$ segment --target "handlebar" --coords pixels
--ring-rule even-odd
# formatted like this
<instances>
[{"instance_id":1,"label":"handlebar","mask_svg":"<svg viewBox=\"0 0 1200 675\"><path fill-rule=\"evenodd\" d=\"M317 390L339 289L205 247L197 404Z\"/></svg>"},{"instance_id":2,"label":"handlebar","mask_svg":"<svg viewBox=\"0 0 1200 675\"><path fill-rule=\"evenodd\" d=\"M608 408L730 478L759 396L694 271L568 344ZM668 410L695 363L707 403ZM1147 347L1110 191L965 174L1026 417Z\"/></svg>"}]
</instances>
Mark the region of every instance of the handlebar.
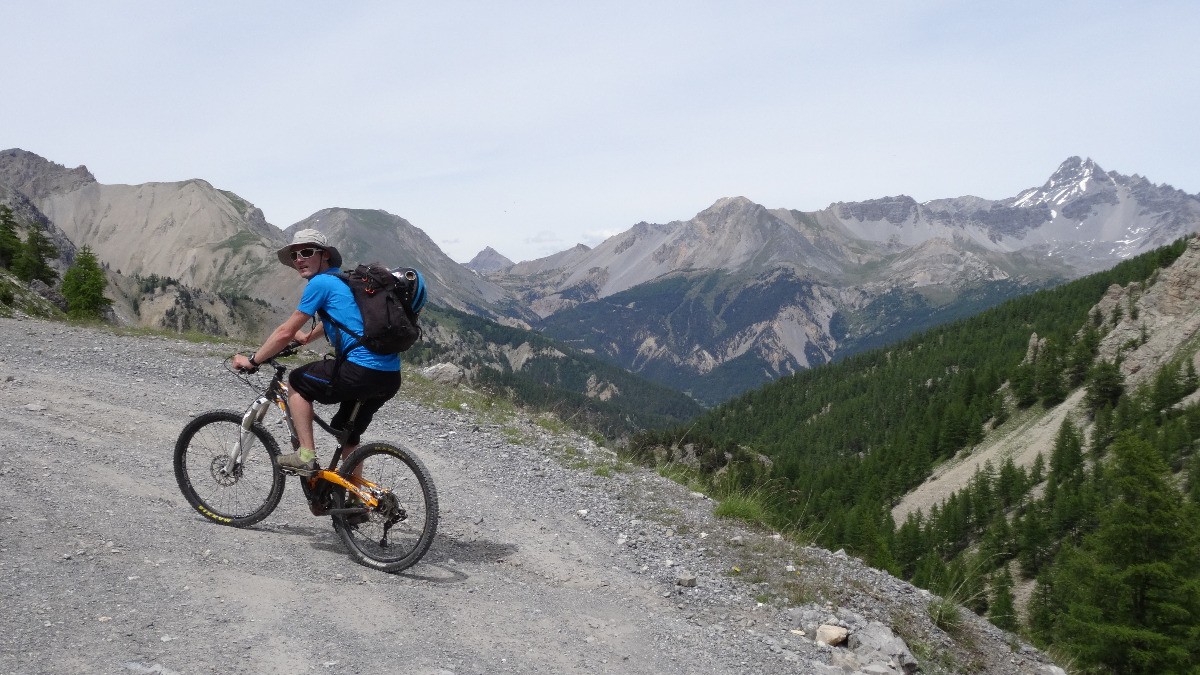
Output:
<instances>
[{"instance_id":1,"label":"handlebar","mask_svg":"<svg viewBox=\"0 0 1200 675\"><path fill-rule=\"evenodd\" d=\"M291 356L297 353L302 345L299 341L293 340L282 350L274 356L267 360L272 361L276 359Z\"/></svg>"},{"instance_id":2,"label":"handlebar","mask_svg":"<svg viewBox=\"0 0 1200 675\"><path fill-rule=\"evenodd\" d=\"M259 366L267 364L277 365L273 362L280 358L291 356L297 353L302 345L299 341L294 340L290 342L281 350L273 356L258 364ZM246 369L238 368L234 368L239 372L254 374L259 369L255 367ZM249 356L253 355L252 351Z\"/></svg>"}]
</instances>

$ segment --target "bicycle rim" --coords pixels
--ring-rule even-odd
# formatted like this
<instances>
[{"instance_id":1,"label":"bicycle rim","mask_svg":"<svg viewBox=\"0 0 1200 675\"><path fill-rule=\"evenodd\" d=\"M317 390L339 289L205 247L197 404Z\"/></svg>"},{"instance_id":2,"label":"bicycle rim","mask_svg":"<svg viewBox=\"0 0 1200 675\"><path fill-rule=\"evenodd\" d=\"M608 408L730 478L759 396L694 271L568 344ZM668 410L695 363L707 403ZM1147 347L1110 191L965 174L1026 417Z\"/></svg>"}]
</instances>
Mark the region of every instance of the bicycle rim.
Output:
<instances>
[{"instance_id":1,"label":"bicycle rim","mask_svg":"<svg viewBox=\"0 0 1200 675\"><path fill-rule=\"evenodd\" d=\"M398 572L418 562L428 549L435 535L438 521L438 497L431 477L420 460L403 448L383 443L372 443L360 447L347 458L339 472L344 477L350 477L357 467L362 467L362 477L386 491L380 507L367 514L364 522L356 523L354 517L334 516L334 527L357 561L369 567L389 572ZM343 506L348 496L340 493L333 495L338 507Z\"/></svg>"},{"instance_id":2,"label":"bicycle rim","mask_svg":"<svg viewBox=\"0 0 1200 675\"><path fill-rule=\"evenodd\" d=\"M237 447L241 430L241 415L230 411L214 411L199 415L184 428L176 444L174 456L174 466L178 484L187 501L203 516L218 523L240 527L256 523L271 513L281 500L285 478L275 470L273 457L279 454L277 443L259 424L252 425L249 439L250 449L245 462L227 471L229 454Z\"/></svg>"}]
</instances>

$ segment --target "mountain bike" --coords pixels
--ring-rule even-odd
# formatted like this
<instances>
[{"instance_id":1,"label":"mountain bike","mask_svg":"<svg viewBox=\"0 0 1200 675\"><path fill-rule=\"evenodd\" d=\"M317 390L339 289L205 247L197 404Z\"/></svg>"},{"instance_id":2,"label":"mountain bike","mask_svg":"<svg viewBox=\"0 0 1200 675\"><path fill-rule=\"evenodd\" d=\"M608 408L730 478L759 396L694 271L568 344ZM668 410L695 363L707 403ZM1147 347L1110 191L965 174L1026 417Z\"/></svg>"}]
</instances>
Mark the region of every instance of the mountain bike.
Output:
<instances>
[{"instance_id":1,"label":"mountain bike","mask_svg":"<svg viewBox=\"0 0 1200 675\"><path fill-rule=\"evenodd\" d=\"M259 395L242 413L231 410L208 411L196 416L183 429L174 448L174 468L178 485L189 504L208 520L235 527L248 527L266 518L280 504L286 475L296 475L314 516L330 515L335 530L354 558L363 565L386 572L399 572L418 562L432 544L438 524L438 497L432 478L423 463L403 446L384 442L363 443L341 461L350 431L334 429L316 414L313 421L338 440L338 448L327 467L318 467L308 475L277 467L278 443L262 424L269 410L277 406L290 433L293 448L300 446L288 404L289 389L283 377L289 367L277 360L296 353L299 343L294 343L259 367L273 367L274 375L263 389L252 379L256 371L236 371L226 360L226 368ZM362 401L356 402L347 427L352 427Z\"/></svg>"}]
</instances>

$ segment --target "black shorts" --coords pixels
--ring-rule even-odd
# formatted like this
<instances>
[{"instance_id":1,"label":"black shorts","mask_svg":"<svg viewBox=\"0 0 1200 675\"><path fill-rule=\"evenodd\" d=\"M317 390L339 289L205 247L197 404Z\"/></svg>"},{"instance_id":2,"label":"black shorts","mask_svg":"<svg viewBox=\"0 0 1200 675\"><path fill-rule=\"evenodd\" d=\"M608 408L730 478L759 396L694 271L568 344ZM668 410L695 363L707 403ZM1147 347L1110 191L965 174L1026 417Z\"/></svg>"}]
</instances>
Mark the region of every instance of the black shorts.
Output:
<instances>
[{"instance_id":1,"label":"black shorts","mask_svg":"<svg viewBox=\"0 0 1200 675\"><path fill-rule=\"evenodd\" d=\"M333 374L336 361L332 359L325 359L298 367L290 373L289 382L290 388L308 400L324 404L342 403L338 411L328 423L336 429L344 429L357 401L363 400L348 441L352 445L357 445L376 412L399 391L401 380L400 371L382 371L366 368L348 361L343 363L334 379Z\"/></svg>"}]
</instances>

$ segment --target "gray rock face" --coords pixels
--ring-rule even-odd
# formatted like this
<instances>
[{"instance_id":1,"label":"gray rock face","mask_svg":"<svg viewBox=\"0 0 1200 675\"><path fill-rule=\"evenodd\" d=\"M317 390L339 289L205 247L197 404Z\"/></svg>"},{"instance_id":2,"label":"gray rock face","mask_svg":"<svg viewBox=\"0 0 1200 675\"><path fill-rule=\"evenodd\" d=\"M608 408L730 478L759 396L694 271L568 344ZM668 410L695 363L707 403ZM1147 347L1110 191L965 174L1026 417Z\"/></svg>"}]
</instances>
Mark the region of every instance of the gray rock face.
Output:
<instances>
[{"instance_id":1,"label":"gray rock face","mask_svg":"<svg viewBox=\"0 0 1200 675\"><path fill-rule=\"evenodd\" d=\"M527 327L536 317L525 305L517 302L503 289L459 264L446 255L426 233L405 219L382 210L331 208L322 210L286 229L283 236L290 238L296 231L312 228L324 233L343 255L345 268L378 260L389 267L407 266L422 270L427 285L430 302L507 323Z\"/></svg>"},{"instance_id":2,"label":"gray rock face","mask_svg":"<svg viewBox=\"0 0 1200 675\"><path fill-rule=\"evenodd\" d=\"M157 275L176 279L186 285L216 292L240 292L289 306L298 295L293 273L274 261L274 250L283 244L282 232L266 223L260 210L232 193L219 190L202 180L134 185L103 185L84 166L69 170L25 150L0 151L0 182L22 195L77 246L90 246L101 262L128 275Z\"/></svg>"},{"instance_id":3,"label":"gray rock face","mask_svg":"<svg viewBox=\"0 0 1200 675\"><path fill-rule=\"evenodd\" d=\"M73 191L97 181L84 165L69 170L65 166L48 161L31 152L15 148L0 151L0 182L14 188L31 199L40 200L52 194Z\"/></svg>"},{"instance_id":4,"label":"gray rock face","mask_svg":"<svg viewBox=\"0 0 1200 675\"><path fill-rule=\"evenodd\" d=\"M468 262L465 266L475 272L483 275L511 267L514 263L509 259L496 251L490 246L479 252L470 262Z\"/></svg>"},{"instance_id":5,"label":"gray rock face","mask_svg":"<svg viewBox=\"0 0 1200 675\"><path fill-rule=\"evenodd\" d=\"M915 673L918 668L918 663L904 642L894 634L890 628L878 622L870 622L864 627L855 631L849 636L848 647L867 662L882 662L897 665L904 673Z\"/></svg>"},{"instance_id":6,"label":"gray rock face","mask_svg":"<svg viewBox=\"0 0 1200 675\"><path fill-rule=\"evenodd\" d=\"M1148 381L1163 365L1179 356L1180 346L1200 337L1200 288L1200 239L1193 239L1182 256L1158 275L1148 287L1137 284L1126 287L1113 286L1093 311L1105 319L1120 315L1120 319L1102 339L1099 346L1099 357L1110 362L1117 362L1119 356L1126 387L1131 389Z\"/></svg>"},{"instance_id":7,"label":"gray rock face","mask_svg":"<svg viewBox=\"0 0 1200 675\"><path fill-rule=\"evenodd\" d=\"M465 379L465 371L460 367L454 364L448 363L438 363L425 368L421 372L424 377L439 383L453 386L457 386L463 383Z\"/></svg>"}]
</instances>

